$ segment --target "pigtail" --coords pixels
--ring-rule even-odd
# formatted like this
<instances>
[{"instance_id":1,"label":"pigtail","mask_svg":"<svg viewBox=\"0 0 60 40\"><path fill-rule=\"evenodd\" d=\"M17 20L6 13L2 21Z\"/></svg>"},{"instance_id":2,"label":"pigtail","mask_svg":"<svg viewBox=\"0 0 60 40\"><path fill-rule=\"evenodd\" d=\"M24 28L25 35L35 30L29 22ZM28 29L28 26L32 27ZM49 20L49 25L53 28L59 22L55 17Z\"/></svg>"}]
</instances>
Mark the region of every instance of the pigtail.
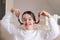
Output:
<instances>
[{"instance_id":1,"label":"pigtail","mask_svg":"<svg viewBox=\"0 0 60 40\"><path fill-rule=\"evenodd\" d=\"M40 13L38 13L38 20L35 21L35 22L37 25L40 21Z\"/></svg>"},{"instance_id":2,"label":"pigtail","mask_svg":"<svg viewBox=\"0 0 60 40\"><path fill-rule=\"evenodd\" d=\"M38 20L35 21L35 24L38 24L40 21L39 17Z\"/></svg>"},{"instance_id":3,"label":"pigtail","mask_svg":"<svg viewBox=\"0 0 60 40\"><path fill-rule=\"evenodd\" d=\"M18 16L18 22L22 25L23 24L20 20Z\"/></svg>"}]
</instances>

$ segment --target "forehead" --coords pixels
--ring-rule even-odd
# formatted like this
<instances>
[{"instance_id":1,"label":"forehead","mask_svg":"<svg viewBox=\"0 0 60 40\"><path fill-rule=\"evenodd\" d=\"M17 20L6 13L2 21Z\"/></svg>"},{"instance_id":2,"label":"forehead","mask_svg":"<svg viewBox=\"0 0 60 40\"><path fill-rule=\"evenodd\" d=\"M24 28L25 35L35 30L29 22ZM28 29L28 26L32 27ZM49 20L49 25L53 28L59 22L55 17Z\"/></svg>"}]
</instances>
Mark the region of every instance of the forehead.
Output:
<instances>
[{"instance_id":1,"label":"forehead","mask_svg":"<svg viewBox=\"0 0 60 40\"><path fill-rule=\"evenodd\" d=\"M28 14L24 14L23 17L24 18L32 18L32 16Z\"/></svg>"}]
</instances>

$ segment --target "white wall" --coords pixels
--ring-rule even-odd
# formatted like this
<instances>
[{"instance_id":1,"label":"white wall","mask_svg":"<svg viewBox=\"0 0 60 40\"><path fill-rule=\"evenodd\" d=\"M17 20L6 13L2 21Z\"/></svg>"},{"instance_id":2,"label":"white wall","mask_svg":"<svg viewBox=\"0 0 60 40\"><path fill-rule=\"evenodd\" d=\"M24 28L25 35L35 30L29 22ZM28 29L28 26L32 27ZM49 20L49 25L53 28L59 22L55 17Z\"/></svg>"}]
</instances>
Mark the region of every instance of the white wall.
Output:
<instances>
[{"instance_id":1,"label":"white wall","mask_svg":"<svg viewBox=\"0 0 60 40\"><path fill-rule=\"evenodd\" d=\"M34 12L36 16L38 12L44 10L52 14L53 13L53 9L52 11L48 4L46 0L14 0L14 7L19 8L22 14L23 12L28 10L29 12L29 10Z\"/></svg>"},{"instance_id":2,"label":"white wall","mask_svg":"<svg viewBox=\"0 0 60 40\"><path fill-rule=\"evenodd\" d=\"M54 12L54 13L59 15L60 17L60 0L47 0L47 1L51 8Z\"/></svg>"},{"instance_id":3,"label":"white wall","mask_svg":"<svg viewBox=\"0 0 60 40\"><path fill-rule=\"evenodd\" d=\"M14 4L13 3L14 0L6 0L6 12L7 12L12 8Z\"/></svg>"}]
</instances>

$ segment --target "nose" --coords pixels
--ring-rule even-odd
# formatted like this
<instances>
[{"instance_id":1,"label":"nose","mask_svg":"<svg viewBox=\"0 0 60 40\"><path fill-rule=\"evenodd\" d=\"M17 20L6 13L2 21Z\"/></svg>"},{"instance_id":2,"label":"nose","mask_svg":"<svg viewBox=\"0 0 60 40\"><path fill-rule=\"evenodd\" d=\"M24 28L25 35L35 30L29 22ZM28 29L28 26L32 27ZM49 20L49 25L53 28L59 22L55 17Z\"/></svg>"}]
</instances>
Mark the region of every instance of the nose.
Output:
<instances>
[{"instance_id":1,"label":"nose","mask_svg":"<svg viewBox=\"0 0 60 40\"><path fill-rule=\"evenodd\" d=\"M25 23L28 24L29 22L29 20L26 20Z\"/></svg>"}]
</instances>

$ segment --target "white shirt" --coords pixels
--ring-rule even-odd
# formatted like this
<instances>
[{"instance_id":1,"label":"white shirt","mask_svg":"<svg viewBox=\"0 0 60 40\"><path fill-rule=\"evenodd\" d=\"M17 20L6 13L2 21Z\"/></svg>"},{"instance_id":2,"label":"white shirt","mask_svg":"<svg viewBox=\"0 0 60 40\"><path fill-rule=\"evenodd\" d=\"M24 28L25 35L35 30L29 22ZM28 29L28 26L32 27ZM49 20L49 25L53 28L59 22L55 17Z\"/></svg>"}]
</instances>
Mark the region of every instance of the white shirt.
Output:
<instances>
[{"instance_id":1,"label":"white shirt","mask_svg":"<svg viewBox=\"0 0 60 40\"><path fill-rule=\"evenodd\" d=\"M56 38L59 34L59 29L57 24L53 18L49 18L48 22L49 22L51 30L48 32L49 31L37 30L24 30L23 28L19 28L15 26L19 24L15 23L17 24L15 25L11 23L13 21L11 20L15 21L12 19L15 19L13 18L14 16L11 12L7 13L6 13L6 14L2 20L1 23L2 25L9 33L14 35L15 39L16 40L52 40ZM15 15L16 20L17 18ZM19 22L17 20L16 21Z\"/></svg>"}]
</instances>

